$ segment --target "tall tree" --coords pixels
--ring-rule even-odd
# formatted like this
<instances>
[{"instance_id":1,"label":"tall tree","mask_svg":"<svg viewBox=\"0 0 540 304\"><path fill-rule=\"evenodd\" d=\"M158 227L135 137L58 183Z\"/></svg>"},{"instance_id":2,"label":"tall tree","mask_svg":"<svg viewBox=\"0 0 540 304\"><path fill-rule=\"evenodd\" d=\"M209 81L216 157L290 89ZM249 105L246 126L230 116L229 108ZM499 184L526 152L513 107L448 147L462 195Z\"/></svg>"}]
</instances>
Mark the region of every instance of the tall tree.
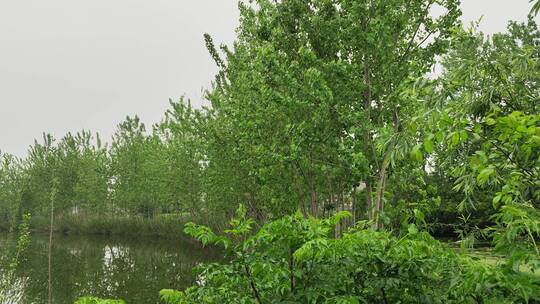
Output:
<instances>
[{"instance_id":1,"label":"tall tree","mask_svg":"<svg viewBox=\"0 0 540 304\"><path fill-rule=\"evenodd\" d=\"M220 58L211 41L206 38L212 54L221 69L214 90L208 95L223 127L229 129L230 152L241 166L238 171L252 186L245 190L250 198L275 212L303 207L306 201L312 215L317 216L323 205L343 204L346 197L360 181L365 182L367 211L377 227L381 225L379 218L384 209L384 197L390 165L408 146L403 131L407 116L418 109L418 101L403 99L400 94L409 80L426 74L433 65L435 56L443 52L459 15L458 0L409 1L399 0L378 1L298 0L278 1L260 0L250 4L240 3L241 21L234 49L222 48L226 56L225 60ZM444 12L435 18L433 11L435 7ZM290 202L301 202L300 206Z\"/></svg>"},{"instance_id":2,"label":"tall tree","mask_svg":"<svg viewBox=\"0 0 540 304\"><path fill-rule=\"evenodd\" d=\"M155 127L154 134L163 140L164 148L162 152L166 163L166 174L164 178L167 184L166 187L167 199L177 211L188 211L193 215L202 212L209 212L208 208L204 211L202 211L203 187L203 172L206 159L202 136L204 130L205 116L202 111L194 109L189 101L182 99L178 102L170 101L170 108L165 114L165 118L160 124Z\"/></svg>"},{"instance_id":3,"label":"tall tree","mask_svg":"<svg viewBox=\"0 0 540 304\"><path fill-rule=\"evenodd\" d=\"M522 24L510 22L507 33L497 34L490 39L473 31L457 31L450 55L443 61L445 69L443 76L433 84L433 103L428 103L432 111L430 118L437 132L431 136L443 152L434 156L451 169L455 182L454 190L461 192L464 198L462 208L475 208L479 205L488 207L494 216L489 219L493 222L488 231L498 249L502 249L509 258L507 266L511 269L520 263L529 263L533 269L540 260L540 256L536 242L540 234L540 117L538 113L540 90L540 32L531 17L527 23Z\"/></svg>"}]
</instances>

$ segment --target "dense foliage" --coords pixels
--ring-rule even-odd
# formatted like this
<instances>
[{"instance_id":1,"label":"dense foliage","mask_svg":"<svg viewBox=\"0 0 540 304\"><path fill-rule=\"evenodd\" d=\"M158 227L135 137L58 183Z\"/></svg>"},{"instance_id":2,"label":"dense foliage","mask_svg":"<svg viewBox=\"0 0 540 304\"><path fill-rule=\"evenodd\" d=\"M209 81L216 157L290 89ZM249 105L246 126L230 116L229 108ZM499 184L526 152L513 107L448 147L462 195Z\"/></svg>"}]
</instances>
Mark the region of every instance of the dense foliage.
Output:
<instances>
[{"instance_id":1,"label":"dense foliage","mask_svg":"<svg viewBox=\"0 0 540 304\"><path fill-rule=\"evenodd\" d=\"M409 225L408 231L398 236L366 228L366 222L361 222L338 238L334 237L335 225L351 214L343 212L324 220L307 219L300 213L277 220L265 225L254 236L249 236L252 221L245 218L245 210L239 208L238 217L231 221L232 228L226 231L229 236L218 236L206 227L192 224L186 226L186 232L196 237L206 244L221 244L230 249L231 261L226 264L212 264L199 267L199 284L182 292L167 290L161 291L161 297L167 303L327 303L512 303L540 300L540 278L494 266L459 254L445 245L435 240L427 232L419 232L414 224Z\"/></svg>"},{"instance_id":2,"label":"dense foliage","mask_svg":"<svg viewBox=\"0 0 540 304\"><path fill-rule=\"evenodd\" d=\"M111 143L105 145L97 134L83 131L56 140L47 134L33 144L24 159L0 153L0 223L13 228L25 213L32 212L36 228L49 214L53 196L58 229L73 231L84 224L91 233L111 233L121 223L157 229L167 223L180 232L177 224L193 220L221 231L228 219L233 218L227 237L219 236L208 227L189 224L185 230L205 243L222 244L231 252L230 263L201 266L199 285L182 292L162 291L163 298L171 303L348 303L393 302L412 303L516 302L539 301L538 283L540 223L540 32L534 21L540 2L534 2L527 23L510 22L507 32L488 37L459 23L459 0L282 0L240 1L240 24L235 45L217 47L209 35L205 35L206 46L220 70L207 94L208 108L194 108L188 100L172 101L162 120L148 129L135 115L120 123ZM474 246L477 240L491 244L500 258L495 266L457 254L428 235L460 236L462 248ZM237 205L245 206L236 218L232 216Z\"/></svg>"}]
</instances>

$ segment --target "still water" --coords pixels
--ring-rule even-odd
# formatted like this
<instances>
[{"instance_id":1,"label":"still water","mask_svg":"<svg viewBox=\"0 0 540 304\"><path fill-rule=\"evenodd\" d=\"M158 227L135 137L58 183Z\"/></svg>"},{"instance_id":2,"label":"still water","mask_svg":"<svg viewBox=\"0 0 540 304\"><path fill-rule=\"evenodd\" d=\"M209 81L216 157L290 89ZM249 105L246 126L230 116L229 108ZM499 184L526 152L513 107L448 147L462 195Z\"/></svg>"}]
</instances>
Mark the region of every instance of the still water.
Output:
<instances>
[{"instance_id":1,"label":"still water","mask_svg":"<svg viewBox=\"0 0 540 304\"><path fill-rule=\"evenodd\" d=\"M164 288L182 289L194 283L193 267L202 262L210 262L218 260L221 256L218 252L202 248L188 241L145 238L141 239L95 236L71 236L55 235L52 258L52 277L53 303L58 304L72 303L81 296L91 295L106 298L122 298L128 303L159 303L158 292ZM22 294L24 298L21 304L46 303L48 296L48 235L32 235L31 242L26 254L26 258L17 273L21 283L11 287L17 292ZM14 238L7 235L0 235L0 253L9 251L15 244Z\"/></svg>"}]
</instances>

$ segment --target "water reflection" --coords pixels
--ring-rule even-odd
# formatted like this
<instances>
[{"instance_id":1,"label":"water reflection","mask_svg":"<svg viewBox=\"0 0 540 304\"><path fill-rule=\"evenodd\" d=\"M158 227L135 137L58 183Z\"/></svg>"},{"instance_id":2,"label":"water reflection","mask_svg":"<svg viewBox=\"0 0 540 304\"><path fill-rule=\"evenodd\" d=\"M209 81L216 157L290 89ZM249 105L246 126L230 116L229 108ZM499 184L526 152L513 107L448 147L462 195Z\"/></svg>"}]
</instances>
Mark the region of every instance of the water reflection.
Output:
<instances>
[{"instance_id":1,"label":"water reflection","mask_svg":"<svg viewBox=\"0 0 540 304\"><path fill-rule=\"evenodd\" d=\"M98 237L58 236L54 238L52 280L54 304L71 303L80 296L91 295L108 298L121 298L130 303L158 303L158 291L163 288L182 288L193 284L194 280L192 269L197 263L213 261L219 259L219 254L187 242L156 239L133 240L121 238ZM27 259L16 274L21 283L17 286L13 286L10 292L23 291L24 300L19 303L45 303L48 295L47 235L33 235L31 244L27 253ZM14 242L4 236L2 240L2 251L8 246L14 246Z\"/></svg>"},{"instance_id":2,"label":"water reflection","mask_svg":"<svg viewBox=\"0 0 540 304\"><path fill-rule=\"evenodd\" d=\"M27 278L15 278L7 279L2 272L0 286L0 304L16 304L23 303L24 297L24 291L26 287Z\"/></svg>"}]
</instances>

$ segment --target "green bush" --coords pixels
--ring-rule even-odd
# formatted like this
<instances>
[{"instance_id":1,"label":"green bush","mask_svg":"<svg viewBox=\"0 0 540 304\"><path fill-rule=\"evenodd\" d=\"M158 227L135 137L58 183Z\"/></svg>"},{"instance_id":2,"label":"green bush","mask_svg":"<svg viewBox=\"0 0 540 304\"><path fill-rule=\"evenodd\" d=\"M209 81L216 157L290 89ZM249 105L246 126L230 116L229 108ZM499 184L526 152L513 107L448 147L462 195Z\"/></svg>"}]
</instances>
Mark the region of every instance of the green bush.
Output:
<instances>
[{"instance_id":1,"label":"green bush","mask_svg":"<svg viewBox=\"0 0 540 304\"><path fill-rule=\"evenodd\" d=\"M246 219L244 210L240 209L239 216L231 222L233 228L227 231L227 236L219 236L206 227L188 223L184 231L207 244L222 244L230 254L230 262L223 264L209 264L198 268L198 284L183 291L161 290L162 300L169 304L202 303L427 303L522 303L540 300L540 281L538 277L519 272L513 272L458 253L431 237L428 233L419 231L414 224L410 224L407 235L397 237L388 232L365 229L367 223L361 223L351 229L340 238L333 238L335 226L348 213L340 213L329 219L319 220L312 218L306 219L300 214L286 217L264 225L255 235L248 237L253 221Z\"/></svg>"}]
</instances>

